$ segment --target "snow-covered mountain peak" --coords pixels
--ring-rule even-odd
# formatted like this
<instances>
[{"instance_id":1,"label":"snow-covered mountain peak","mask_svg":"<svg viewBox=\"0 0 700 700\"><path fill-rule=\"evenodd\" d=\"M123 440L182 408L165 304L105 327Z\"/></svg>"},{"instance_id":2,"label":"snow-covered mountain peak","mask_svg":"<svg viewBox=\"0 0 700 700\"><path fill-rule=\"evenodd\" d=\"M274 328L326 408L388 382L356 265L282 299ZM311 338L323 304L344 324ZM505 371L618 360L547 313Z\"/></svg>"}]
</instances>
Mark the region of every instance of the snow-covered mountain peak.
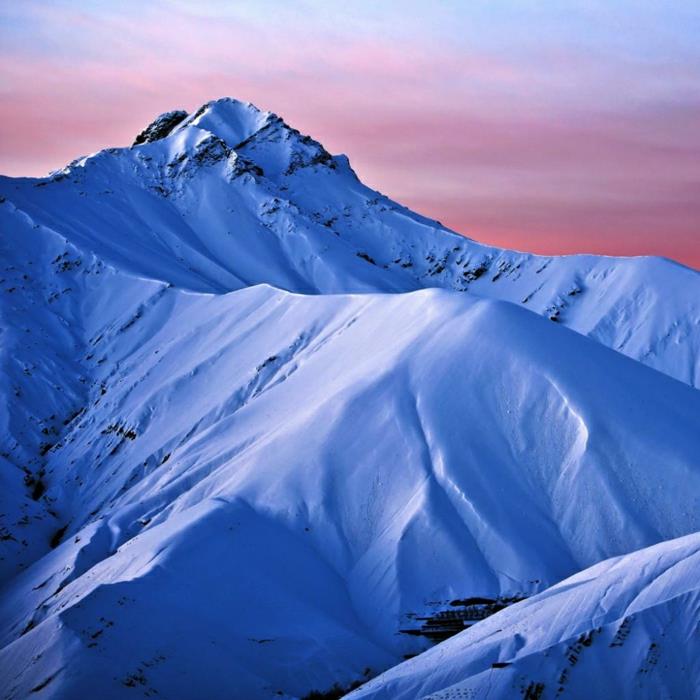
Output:
<instances>
[{"instance_id":1,"label":"snow-covered mountain peak","mask_svg":"<svg viewBox=\"0 0 700 700\"><path fill-rule=\"evenodd\" d=\"M290 126L279 116L269 111L261 110L253 104L227 97L207 102L190 115L180 109L160 115L137 136L132 147L149 146L155 142L165 141L168 165L172 174L182 174L181 162L188 161L188 173L192 163L208 165L233 155L229 173L238 174L242 171L264 175L277 184L300 170L314 166L323 166L334 171L339 165L354 176L345 156L334 158L320 143ZM154 154L150 147L147 151L149 159Z\"/></svg>"},{"instance_id":2,"label":"snow-covered mountain peak","mask_svg":"<svg viewBox=\"0 0 700 700\"><path fill-rule=\"evenodd\" d=\"M263 283L301 293L405 292L425 287L439 287L514 302L696 387L700 382L700 274L660 258L612 258L592 255L540 256L488 246L463 237L395 202L359 181L344 156L333 156L318 142L288 125L276 114L228 97L206 103L189 116L178 110L160 115L129 148L108 149L78 160L46 180L0 178L0 193L37 224L50 227L72 243L120 269L194 291L219 293Z\"/></svg>"},{"instance_id":3,"label":"snow-covered mountain peak","mask_svg":"<svg viewBox=\"0 0 700 700\"><path fill-rule=\"evenodd\" d=\"M228 98L155 118L130 147L102 150L45 179L0 177L0 435L0 695L4 699L93 697L241 697L257 700L332 697L454 632L475 626L422 660L400 666L354 697L413 698L437 672L436 698L474 697L483 679L489 696L538 698L581 697L589 678L622 678L623 693L593 692L594 697L657 697L666 686L679 698L700 678L696 650L698 539L593 568L559 586L549 586L599 561L700 530L700 392L671 378L700 387L700 274L660 258L547 257L490 247L462 237L362 184L346 163L272 113ZM652 695L624 693L658 665L664 675L648 683ZM489 691L492 674L505 692ZM479 620L510 604L499 618ZM666 658L680 647L690 657Z\"/></svg>"},{"instance_id":4,"label":"snow-covered mountain peak","mask_svg":"<svg viewBox=\"0 0 700 700\"><path fill-rule=\"evenodd\" d=\"M234 148L239 144L249 138L271 121L280 120L277 116L270 112L261 110L249 102L243 102L233 98L225 97L205 103L188 118L178 125L176 131L190 127L196 127L208 131L222 139L229 147Z\"/></svg>"}]
</instances>

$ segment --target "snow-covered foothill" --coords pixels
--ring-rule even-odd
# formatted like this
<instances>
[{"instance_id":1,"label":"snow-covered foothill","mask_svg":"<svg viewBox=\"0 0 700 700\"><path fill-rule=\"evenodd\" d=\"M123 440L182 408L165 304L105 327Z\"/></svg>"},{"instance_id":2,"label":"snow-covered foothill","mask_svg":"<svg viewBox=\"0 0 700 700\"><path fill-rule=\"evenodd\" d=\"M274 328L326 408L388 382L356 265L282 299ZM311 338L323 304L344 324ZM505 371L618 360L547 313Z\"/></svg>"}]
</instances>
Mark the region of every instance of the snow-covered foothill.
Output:
<instances>
[{"instance_id":1,"label":"snow-covered foothill","mask_svg":"<svg viewBox=\"0 0 700 700\"><path fill-rule=\"evenodd\" d=\"M532 598L504 610L416 658L399 665L347 696L349 700L443 700L501 698L524 698L542 700L562 698L618 698L686 700L699 697L698 623L700 619L700 534L696 533L605 561L575 575Z\"/></svg>"}]
</instances>

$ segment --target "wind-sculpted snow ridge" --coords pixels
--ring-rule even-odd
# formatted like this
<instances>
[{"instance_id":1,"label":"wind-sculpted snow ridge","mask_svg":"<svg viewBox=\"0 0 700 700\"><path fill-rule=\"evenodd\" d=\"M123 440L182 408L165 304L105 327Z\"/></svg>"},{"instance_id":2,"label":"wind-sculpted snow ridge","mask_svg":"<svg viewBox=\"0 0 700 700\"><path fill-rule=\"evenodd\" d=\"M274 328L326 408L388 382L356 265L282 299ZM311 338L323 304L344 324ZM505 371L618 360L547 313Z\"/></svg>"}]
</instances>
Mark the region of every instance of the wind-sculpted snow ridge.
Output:
<instances>
[{"instance_id":1,"label":"wind-sculpted snow ridge","mask_svg":"<svg viewBox=\"0 0 700 700\"><path fill-rule=\"evenodd\" d=\"M698 656L698 621L700 617L700 534L696 533L598 564L521 603L504 610L413 660L395 667L348 696L348 700L443 700L501 698L526 698L548 700L559 698L585 698L686 699L697 698L700 663Z\"/></svg>"},{"instance_id":2,"label":"wind-sculpted snow ridge","mask_svg":"<svg viewBox=\"0 0 700 700\"><path fill-rule=\"evenodd\" d=\"M448 610L455 599L527 597L600 560L700 529L699 392L515 305L435 288L406 294L301 295L259 285L219 294L181 289L168 282L123 272L5 200L0 206L2 237L2 422L5 439L0 496L4 585L0 592L0 676L4 697L196 697L293 698L359 682L430 646L421 636L402 634L420 618Z\"/></svg>"},{"instance_id":3,"label":"wind-sculpted snow ridge","mask_svg":"<svg viewBox=\"0 0 700 700\"><path fill-rule=\"evenodd\" d=\"M505 698L516 685L526 697L549 697L554 677L548 650L573 645L576 660L594 644L584 628L598 613L581 604L578 618L565 586L541 591L604 559L700 531L700 395L697 384L698 274L660 259L545 258L484 247L395 204L361 184L346 162L268 113L234 100L219 100L188 115L181 111L162 114L138 136L136 145L80 159L47 179L0 179L0 431L0 686L3 698L156 697L313 698L359 685L490 611L525 598L454 639L471 639L494 620L548 619L560 600L562 617L540 635L493 635L502 656L462 656L461 641L449 641L424 657L430 666L439 650L459 649L444 669L455 668L454 682L476 683L460 658L514 665L495 669ZM600 608L602 639L617 609L659 574L644 553L593 570L609 588L603 590L582 574L580 590ZM663 652L625 643L621 675L671 648L656 640L657 622L674 645L684 643L695 608L672 622L659 596L659 616L637 625ZM419 665L402 666L363 693L408 676L419 685L439 676L410 675ZM573 697L582 697L577 674L585 659L558 682ZM656 690L661 660L634 681ZM663 574L670 587L688 580L680 563ZM700 682L699 668L689 665L687 683ZM621 697L644 697L633 684Z\"/></svg>"},{"instance_id":4,"label":"wind-sculpted snow ridge","mask_svg":"<svg viewBox=\"0 0 700 700\"><path fill-rule=\"evenodd\" d=\"M0 178L0 194L39 225L50 227L75 245L124 270L195 291L222 293L262 283L301 293L403 292L428 287L467 291L477 296L512 301L695 387L700 384L700 273L661 258L615 258L587 255L561 257L539 256L489 247L463 237L399 205L360 182L344 156L331 156L319 143L288 126L276 115L228 98L206 104L190 116L181 111L165 113L146 128L132 148L111 149L83 158L45 180Z\"/></svg>"}]
</instances>

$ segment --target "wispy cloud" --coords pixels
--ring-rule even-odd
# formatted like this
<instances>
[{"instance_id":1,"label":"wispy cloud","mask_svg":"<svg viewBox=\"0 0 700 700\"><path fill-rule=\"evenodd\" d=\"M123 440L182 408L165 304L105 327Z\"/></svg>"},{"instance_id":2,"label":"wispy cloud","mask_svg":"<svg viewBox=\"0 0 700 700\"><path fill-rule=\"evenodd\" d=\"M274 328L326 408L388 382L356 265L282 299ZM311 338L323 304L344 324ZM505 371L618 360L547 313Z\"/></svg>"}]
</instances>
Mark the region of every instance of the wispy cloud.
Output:
<instances>
[{"instance_id":1,"label":"wispy cloud","mask_svg":"<svg viewBox=\"0 0 700 700\"><path fill-rule=\"evenodd\" d=\"M110 145L126 144L157 112L176 107L192 108L211 98L227 94L257 102L323 141L332 151L347 151L360 174L372 185L479 239L545 252L590 251L667 254L700 267L700 123L700 13L689 0L672 4L649 0L610 2L470 2L351 3L344 9L314 0L297 3L265 1L252 3L163 1L149 3L57 0L51 3L30 0L1 6L0 171L16 174L41 174L81 154Z\"/></svg>"}]
</instances>

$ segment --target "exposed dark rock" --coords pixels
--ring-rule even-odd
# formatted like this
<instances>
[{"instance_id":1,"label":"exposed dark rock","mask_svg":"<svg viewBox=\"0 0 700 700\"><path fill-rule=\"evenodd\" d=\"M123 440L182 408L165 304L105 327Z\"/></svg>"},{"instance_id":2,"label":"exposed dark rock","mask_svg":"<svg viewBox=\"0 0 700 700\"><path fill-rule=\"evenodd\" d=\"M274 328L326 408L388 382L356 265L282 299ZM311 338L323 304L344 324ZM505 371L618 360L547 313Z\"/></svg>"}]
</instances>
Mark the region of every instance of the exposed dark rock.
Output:
<instances>
[{"instance_id":1,"label":"exposed dark rock","mask_svg":"<svg viewBox=\"0 0 700 700\"><path fill-rule=\"evenodd\" d=\"M416 628L402 629L401 633L414 636L424 637L435 643L443 641L469 627L474 623L484 619L509 606L524 599L518 596L494 598L474 597L454 600L450 602L451 609L441 610L431 615L412 618L422 623L420 627Z\"/></svg>"},{"instance_id":2,"label":"exposed dark rock","mask_svg":"<svg viewBox=\"0 0 700 700\"><path fill-rule=\"evenodd\" d=\"M53 550L60 544L67 529L69 525L65 525L65 526L57 530L52 537L50 541L50 546Z\"/></svg>"},{"instance_id":3,"label":"exposed dark rock","mask_svg":"<svg viewBox=\"0 0 700 700\"><path fill-rule=\"evenodd\" d=\"M360 258L371 264L376 265L376 263L374 259L366 253L364 252L359 252L355 254Z\"/></svg>"},{"instance_id":4,"label":"exposed dark rock","mask_svg":"<svg viewBox=\"0 0 700 700\"><path fill-rule=\"evenodd\" d=\"M227 145L221 138L212 134L198 144L192 158L195 163L199 165L210 165L228 157L231 153L231 149Z\"/></svg>"},{"instance_id":5,"label":"exposed dark rock","mask_svg":"<svg viewBox=\"0 0 700 700\"><path fill-rule=\"evenodd\" d=\"M236 154L235 159L232 164L232 175L235 177L245 174L250 174L256 177L260 177L264 176L264 172L262 168L252 161L241 156L240 154Z\"/></svg>"},{"instance_id":6,"label":"exposed dark rock","mask_svg":"<svg viewBox=\"0 0 700 700\"><path fill-rule=\"evenodd\" d=\"M188 115L186 111L182 110L175 110L160 115L140 133L136 137L132 145L134 146L146 143L150 143L167 137L177 125L181 123Z\"/></svg>"}]
</instances>

